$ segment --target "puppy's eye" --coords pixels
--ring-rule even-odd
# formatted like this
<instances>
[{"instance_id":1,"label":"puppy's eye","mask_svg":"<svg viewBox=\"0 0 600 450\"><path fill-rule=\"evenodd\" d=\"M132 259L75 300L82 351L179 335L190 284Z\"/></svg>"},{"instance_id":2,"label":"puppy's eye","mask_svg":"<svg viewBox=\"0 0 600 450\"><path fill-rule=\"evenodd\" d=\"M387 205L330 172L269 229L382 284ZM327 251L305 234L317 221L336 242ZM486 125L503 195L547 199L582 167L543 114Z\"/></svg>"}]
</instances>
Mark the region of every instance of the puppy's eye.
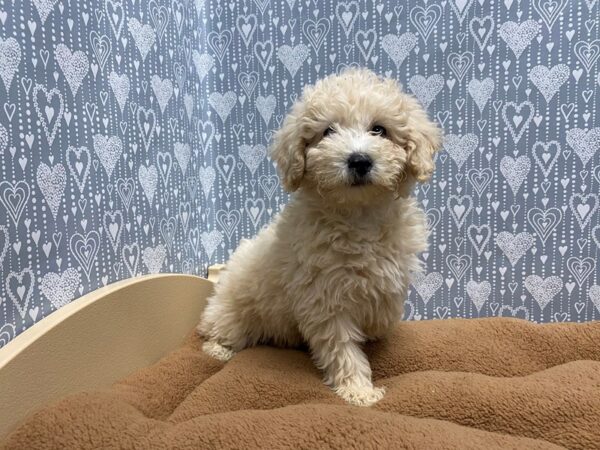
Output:
<instances>
[{"instance_id":1,"label":"puppy's eye","mask_svg":"<svg viewBox=\"0 0 600 450\"><path fill-rule=\"evenodd\" d=\"M376 125L371 129L371 133L375 135L385 137L386 135L386 129L382 126Z\"/></svg>"},{"instance_id":2,"label":"puppy's eye","mask_svg":"<svg viewBox=\"0 0 600 450\"><path fill-rule=\"evenodd\" d=\"M335 131L332 127L328 127L323 133L323 136L326 137L330 135L331 134L335 133Z\"/></svg>"}]
</instances>

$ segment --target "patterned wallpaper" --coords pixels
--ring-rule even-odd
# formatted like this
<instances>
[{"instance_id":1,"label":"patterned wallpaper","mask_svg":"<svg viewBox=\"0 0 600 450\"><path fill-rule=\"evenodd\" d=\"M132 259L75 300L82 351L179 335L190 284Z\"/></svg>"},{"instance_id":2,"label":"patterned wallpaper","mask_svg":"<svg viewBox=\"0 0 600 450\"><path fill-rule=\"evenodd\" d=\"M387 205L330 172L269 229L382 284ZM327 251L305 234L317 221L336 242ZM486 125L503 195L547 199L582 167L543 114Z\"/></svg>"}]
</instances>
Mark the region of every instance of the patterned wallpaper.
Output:
<instances>
[{"instance_id":1,"label":"patterned wallpaper","mask_svg":"<svg viewBox=\"0 0 600 450\"><path fill-rule=\"evenodd\" d=\"M207 218L209 186L199 184L207 143L202 140L195 125L206 116L199 106L206 82L193 68L192 59L205 26L194 4L186 1L106 0L81 1L71 0L0 0L0 346L41 318L75 298L114 281L136 275L164 271L204 273L213 249Z\"/></svg>"},{"instance_id":2,"label":"patterned wallpaper","mask_svg":"<svg viewBox=\"0 0 600 450\"><path fill-rule=\"evenodd\" d=\"M598 0L408 0L355 0L328 2L316 0L93 0L85 3L72 0L0 0L0 202L0 344L74 298L118 279L149 272L170 271L204 274L208 263L225 261L241 239L255 235L288 201L266 152L271 136L305 84L350 65L363 65L402 81L447 132L433 182L416 189L432 224L431 250L424 255L428 272L417 280L406 307L406 319L493 316L513 316L539 321L580 321L600 318L600 281L597 263L600 246L600 119L597 112L600 101L600 8Z\"/></svg>"},{"instance_id":3,"label":"patterned wallpaper","mask_svg":"<svg viewBox=\"0 0 600 450\"><path fill-rule=\"evenodd\" d=\"M600 318L600 284L598 262L600 242L600 113L600 63L600 8L598 0L408 0L284 1L250 0L235 2L216 2L210 14L213 25L204 51L215 59L216 75L211 81L208 104L216 114L211 120L219 138L219 154L211 161L216 181L215 228L223 233L225 246L217 248L217 260L225 261L241 237L253 236L286 202L273 168L265 154L272 133L305 84L350 65L365 65L382 74L398 78L424 105L445 130L445 149L438 157L436 174L432 182L417 189L433 228L430 251L424 255L428 273L417 279L405 311L407 319L494 316L513 316L539 321L581 321Z\"/></svg>"}]
</instances>

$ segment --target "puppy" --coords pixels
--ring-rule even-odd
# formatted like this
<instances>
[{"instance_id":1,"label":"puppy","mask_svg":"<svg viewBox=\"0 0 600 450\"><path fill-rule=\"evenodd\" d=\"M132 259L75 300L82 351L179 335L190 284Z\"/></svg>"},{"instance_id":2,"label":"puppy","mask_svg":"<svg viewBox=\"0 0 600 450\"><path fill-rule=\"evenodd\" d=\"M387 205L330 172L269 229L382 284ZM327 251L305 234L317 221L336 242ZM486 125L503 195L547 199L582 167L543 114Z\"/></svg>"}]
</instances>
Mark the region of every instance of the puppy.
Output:
<instances>
[{"instance_id":1,"label":"puppy","mask_svg":"<svg viewBox=\"0 0 600 450\"><path fill-rule=\"evenodd\" d=\"M295 103L275 136L271 151L285 189L296 194L278 216L252 240L244 240L231 257L206 308L198 330L206 339L203 350L224 362L244 348L262 343L286 346L308 345L317 366L324 371L325 383L347 402L361 406L372 405L383 397L385 388L373 386L370 365L361 347L362 342L383 337L401 318L411 274L422 267L416 255L427 249L428 232L425 215L411 195L415 182L427 182L434 170L434 155L440 146L440 131L415 99L404 93L397 81L380 78L366 69L351 69L328 77L305 89L302 98Z\"/></svg>"}]
</instances>

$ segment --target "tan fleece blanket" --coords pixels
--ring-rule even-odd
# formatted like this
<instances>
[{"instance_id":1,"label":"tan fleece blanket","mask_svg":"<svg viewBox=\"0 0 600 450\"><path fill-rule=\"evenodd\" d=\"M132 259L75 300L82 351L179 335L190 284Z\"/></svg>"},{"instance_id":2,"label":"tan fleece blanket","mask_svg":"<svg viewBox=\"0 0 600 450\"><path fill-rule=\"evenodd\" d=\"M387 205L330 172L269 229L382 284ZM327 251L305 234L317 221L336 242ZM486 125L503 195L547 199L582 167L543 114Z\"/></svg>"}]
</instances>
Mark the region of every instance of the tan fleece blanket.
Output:
<instances>
[{"instance_id":1,"label":"tan fleece blanket","mask_svg":"<svg viewBox=\"0 0 600 450\"><path fill-rule=\"evenodd\" d=\"M348 406L321 383L321 377L306 352L262 347L245 350L223 365L200 352L201 341L192 335L182 347L155 364L102 391L74 395L33 414L3 444L8 449L185 448L319 448L496 449L600 449L600 323L538 325L516 319L495 318L401 323L389 339L365 347L372 364L375 384L388 387L385 398L371 409Z\"/></svg>"}]
</instances>

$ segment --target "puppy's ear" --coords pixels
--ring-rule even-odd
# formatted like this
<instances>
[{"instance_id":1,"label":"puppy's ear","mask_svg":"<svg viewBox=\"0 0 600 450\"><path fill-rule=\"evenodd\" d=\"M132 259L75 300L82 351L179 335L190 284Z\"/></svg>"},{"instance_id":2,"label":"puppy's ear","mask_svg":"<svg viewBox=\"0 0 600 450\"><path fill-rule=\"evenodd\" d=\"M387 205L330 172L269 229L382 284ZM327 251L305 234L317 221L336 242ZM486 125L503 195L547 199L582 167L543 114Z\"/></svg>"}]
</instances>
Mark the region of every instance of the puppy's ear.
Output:
<instances>
[{"instance_id":1,"label":"puppy's ear","mask_svg":"<svg viewBox=\"0 0 600 450\"><path fill-rule=\"evenodd\" d=\"M442 134L440 128L429 117L417 100L412 97L408 97L407 104L408 116L408 120L404 136L407 141L408 165L411 172L415 179L421 183L426 182L431 178L434 170L434 156L436 152L440 150L442 142Z\"/></svg>"},{"instance_id":2,"label":"puppy's ear","mask_svg":"<svg viewBox=\"0 0 600 450\"><path fill-rule=\"evenodd\" d=\"M283 187L289 192L293 192L299 188L305 171L305 154L306 142L302 133L302 129L301 118L304 114L305 107L303 102L300 101L295 104L284 120L283 124L273 137L273 141L270 152L271 156L277 165Z\"/></svg>"}]
</instances>

